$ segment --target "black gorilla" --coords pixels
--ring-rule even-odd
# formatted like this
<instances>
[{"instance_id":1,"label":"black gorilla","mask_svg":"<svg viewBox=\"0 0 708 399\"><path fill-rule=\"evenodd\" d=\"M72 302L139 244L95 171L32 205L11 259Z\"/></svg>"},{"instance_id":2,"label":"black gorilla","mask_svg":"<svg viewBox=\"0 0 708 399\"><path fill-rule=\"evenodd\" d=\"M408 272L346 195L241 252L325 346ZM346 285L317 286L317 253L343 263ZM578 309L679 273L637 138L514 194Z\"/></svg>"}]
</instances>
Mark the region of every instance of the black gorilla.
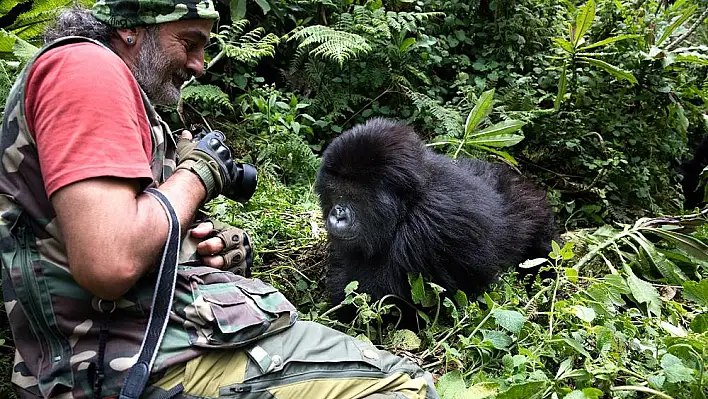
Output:
<instances>
[{"instance_id":1,"label":"black gorilla","mask_svg":"<svg viewBox=\"0 0 708 399\"><path fill-rule=\"evenodd\" d=\"M347 131L332 141L324 153L315 185L326 223L329 245L329 269L327 281L332 303L336 305L344 299L344 288L352 280L359 280L359 292L368 292L375 301L388 294L395 294L410 301L410 289L407 272L420 273L443 287L452 295L459 289L471 294L477 294L493 281L504 268L517 265L527 259L548 256L551 240L557 238L552 211L547 202L545 192L526 182L516 173L505 165L487 163L466 158L455 160L436 153L426 147L411 127L388 119L374 118ZM352 317L351 308L339 314L343 318Z\"/></svg>"}]
</instances>

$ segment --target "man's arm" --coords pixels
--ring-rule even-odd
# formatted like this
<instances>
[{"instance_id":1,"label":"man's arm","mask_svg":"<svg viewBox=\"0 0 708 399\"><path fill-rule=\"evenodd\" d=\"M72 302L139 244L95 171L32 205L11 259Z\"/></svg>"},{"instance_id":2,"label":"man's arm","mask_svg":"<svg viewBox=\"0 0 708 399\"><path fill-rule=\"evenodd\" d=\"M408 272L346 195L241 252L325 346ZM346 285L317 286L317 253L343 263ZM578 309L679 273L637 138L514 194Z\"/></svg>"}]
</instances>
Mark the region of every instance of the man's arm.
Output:
<instances>
[{"instance_id":1,"label":"man's arm","mask_svg":"<svg viewBox=\"0 0 708 399\"><path fill-rule=\"evenodd\" d=\"M103 299L116 299L125 293L145 273L157 264L168 234L167 216L160 203L149 194L140 193L140 187L137 180L105 177L89 179L70 184L57 190L51 198L64 239L72 274L78 283ZM183 233L187 230L197 208L206 196L206 191L196 175L187 171L179 170L158 188L169 199L177 214Z\"/></svg>"}]
</instances>

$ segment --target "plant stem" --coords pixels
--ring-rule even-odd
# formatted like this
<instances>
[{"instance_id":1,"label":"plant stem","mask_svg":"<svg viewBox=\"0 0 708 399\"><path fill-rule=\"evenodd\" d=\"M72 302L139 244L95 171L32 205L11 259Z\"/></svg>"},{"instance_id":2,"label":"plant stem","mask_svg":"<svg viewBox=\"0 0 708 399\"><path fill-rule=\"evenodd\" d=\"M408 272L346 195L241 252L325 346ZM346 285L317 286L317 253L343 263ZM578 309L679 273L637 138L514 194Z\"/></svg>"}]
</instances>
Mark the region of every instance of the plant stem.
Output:
<instances>
[{"instance_id":1,"label":"plant stem","mask_svg":"<svg viewBox=\"0 0 708 399\"><path fill-rule=\"evenodd\" d=\"M674 398L664 393L650 388L639 386L617 386L615 387L611 387L610 390L615 391L636 391L648 393L652 394L665 399L674 399Z\"/></svg>"},{"instance_id":2,"label":"plant stem","mask_svg":"<svg viewBox=\"0 0 708 399\"><path fill-rule=\"evenodd\" d=\"M551 308L549 314L549 337L552 337L553 333L554 311L555 304L557 295L557 291L560 284L560 274L557 274L552 297Z\"/></svg>"}]
</instances>

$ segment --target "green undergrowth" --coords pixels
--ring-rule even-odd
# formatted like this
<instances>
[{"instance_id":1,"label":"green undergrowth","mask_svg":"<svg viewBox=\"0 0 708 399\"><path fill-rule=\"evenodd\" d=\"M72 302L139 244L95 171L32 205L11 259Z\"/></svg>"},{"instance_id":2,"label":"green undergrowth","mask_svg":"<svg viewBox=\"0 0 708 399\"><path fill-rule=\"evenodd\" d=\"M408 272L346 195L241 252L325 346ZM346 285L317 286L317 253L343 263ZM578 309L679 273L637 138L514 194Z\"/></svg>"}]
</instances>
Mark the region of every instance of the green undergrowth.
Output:
<instances>
[{"instance_id":1,"label":"green undergrowth","mask_svg":"<svg viewBox=\"0 0 708 399\"><path fill-rule=\"evenodd\" d=\"M256 242L255 276L276 286L298 307L301 319L320 322L401 355L408 356L434 375L441 398L705 398L708 382L704 369L708 356L708 235L706 212L677 218L642 219L631 225L616 225L568 232L547 259L530 260L528 265L541 264L556 271L556 279L534 282L528 292L512 271L507 273L487 292L474 299L463 294L445 295L440 287L413 275L410 279L414 299L420 310L420 332L406 331L384 322L386 314L396 320L397 309L387 301L372 303L366 295L356 292L356 282L349 285L346 303L354 303L359 309L357 320L347 325L332 319L324 282L326 236L315 197L308 186L289 187L278 182L277 176L264 175L254 198L246 206L219 199L209 207L217 217L247 228Z\"/></svg>"}]
</instances>

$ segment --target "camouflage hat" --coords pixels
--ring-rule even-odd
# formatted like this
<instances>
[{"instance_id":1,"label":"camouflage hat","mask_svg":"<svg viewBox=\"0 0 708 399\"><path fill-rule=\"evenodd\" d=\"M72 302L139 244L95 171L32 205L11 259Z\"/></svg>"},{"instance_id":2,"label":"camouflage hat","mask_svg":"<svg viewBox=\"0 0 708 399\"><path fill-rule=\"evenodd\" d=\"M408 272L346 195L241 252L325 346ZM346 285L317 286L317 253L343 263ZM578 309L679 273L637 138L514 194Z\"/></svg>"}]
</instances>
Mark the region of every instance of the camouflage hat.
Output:
<instances>
[{"instance_id":1,"label":"camouflage hat","mask_svg":"<svg viewBox=\"0 0 708 399\"><path fill-rule=\"evenodd\" d=\"M214 0L97 0L92 9L93 15L101 21L115 28L129 28L137 26L151 25L181 20L198 19L219 19L219 15L215 8Z\"/></svg>"}]
</instances>

